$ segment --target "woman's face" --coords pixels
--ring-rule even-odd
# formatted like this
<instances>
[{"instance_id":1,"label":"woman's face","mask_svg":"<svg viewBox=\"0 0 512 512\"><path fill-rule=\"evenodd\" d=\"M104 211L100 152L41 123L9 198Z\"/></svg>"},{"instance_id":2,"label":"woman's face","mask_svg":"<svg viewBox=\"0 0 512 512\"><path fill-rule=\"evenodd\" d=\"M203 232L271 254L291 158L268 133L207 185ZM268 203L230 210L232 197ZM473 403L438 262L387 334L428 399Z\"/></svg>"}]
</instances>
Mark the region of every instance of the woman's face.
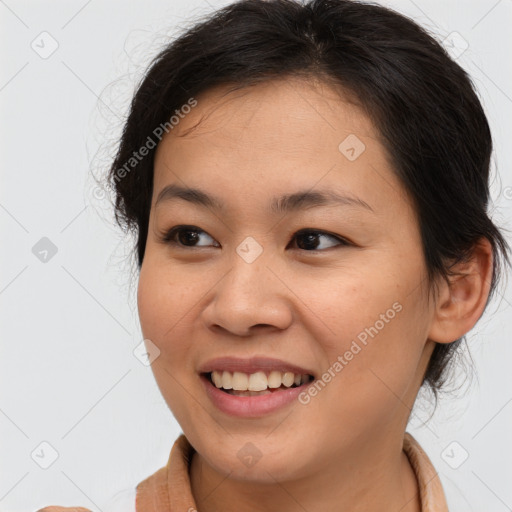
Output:
<instances>
[{"instance_id":1,"label":"woman's face","mask_svg":"<svg viewBox=\"0 0 512 512\"><path fill-rule=\"evenodd\" d=\"M375 127L365 115L326 84L292 80L267 83L226 95L222 87L197 97L197 106L180 111L179 122L160 142L155 156L153 193L145 255L138 285L138 305L143 335L161 350L151 367L164 398L191 444L212 468L233 478L271 482L302 477L316 471L324 471L335 460L350 466L362 458L400 448L404 430L434 343L427 339L434 316L427 300L428 290L417 218L404 190L395 177ZM271 409L278 396L292 393L280 390L256 397L235 396L216 390L227 410L212 399L200 371L215 358L256 358L273 358L311 373L316 381L304 385L292 400ZM216 202L202 205L197 196L177 197L169 193L156 204L161 191L169 185L198 189ZM174 243L162 241L169 230L180 224L189 227L174 236ZM280 196L306 192L302 199L275 202ZM334 201L328 195L333 193L350 198ZM260 362L256 364L268 376L271 369Z\"/></svg>"}]
</instances>

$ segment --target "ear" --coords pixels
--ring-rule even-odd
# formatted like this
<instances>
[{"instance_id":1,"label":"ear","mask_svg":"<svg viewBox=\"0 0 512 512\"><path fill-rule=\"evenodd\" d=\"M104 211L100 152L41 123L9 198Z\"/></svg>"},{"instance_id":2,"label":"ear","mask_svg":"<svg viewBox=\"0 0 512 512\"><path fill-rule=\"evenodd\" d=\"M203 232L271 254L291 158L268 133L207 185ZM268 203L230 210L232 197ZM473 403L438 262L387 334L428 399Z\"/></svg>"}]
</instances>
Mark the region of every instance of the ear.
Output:
<instances>
[{"instance_id":1,"label":"ear","mask_svg":"<svg viewBox=\"0 0 512 512\"><path fill-rule=\"evenodd\" d=\"M457 275L449 277L449 286L445 280L441 280L433 318L428 338L439 343L450 343L460 338L472 329L484 311L489 294L493 268L493 261L492 246L487 238L482 238L475 244L469 261L459 263L453 266L453 270Z\"/></svg>"}]
</instances>

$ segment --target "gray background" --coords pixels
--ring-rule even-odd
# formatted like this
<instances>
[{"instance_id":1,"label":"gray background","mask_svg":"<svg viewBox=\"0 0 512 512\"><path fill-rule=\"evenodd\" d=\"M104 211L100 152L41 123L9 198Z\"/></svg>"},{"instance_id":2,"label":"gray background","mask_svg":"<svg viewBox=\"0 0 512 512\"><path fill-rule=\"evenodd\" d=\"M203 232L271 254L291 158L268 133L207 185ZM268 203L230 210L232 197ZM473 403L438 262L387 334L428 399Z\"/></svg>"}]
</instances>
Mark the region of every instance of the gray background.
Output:
<instances>
[{"instance_id":1,"label":"gray background","mask_svg":"<svg viewBox=\"0 0 512 512\"><path fill-rule=\"evenodd\" d=\"M106 171L137 79L164 42L189 22L229 2L209 0L156 1L148 2L91 0L41 1L0 0L1 67L0 72L0 221L1 225L0 322L0 511L29 511L48 504L81 505L98 512L116 491L132 487L166 463L170 449L180 430L159 393L151 372L133 353L142 340L136 310L136 276L129 260L130 241L113 223L108 203L92 177ZM421 442L440 475L453 510L504 512L512 508L512 441L512 388L510 384L512 296L510 288L503 286L488 311L468 337L479 380L461 387L458 396L443 398L433 419L424 425L430 411L427 401L418 399L408 430ZM382 3L409 15L443 39L456 42L451 51L460 52L465 40L469 46L457 59L473 78L489 117L495 141L493 196L493 217L500 226L511 228L512 184L510 145L512 138L512 77L511 42L512 0L445 1L395 0ZM50 464L53 451L59 456L46 470L40 466Z\"/></svg>"}]
</instances>

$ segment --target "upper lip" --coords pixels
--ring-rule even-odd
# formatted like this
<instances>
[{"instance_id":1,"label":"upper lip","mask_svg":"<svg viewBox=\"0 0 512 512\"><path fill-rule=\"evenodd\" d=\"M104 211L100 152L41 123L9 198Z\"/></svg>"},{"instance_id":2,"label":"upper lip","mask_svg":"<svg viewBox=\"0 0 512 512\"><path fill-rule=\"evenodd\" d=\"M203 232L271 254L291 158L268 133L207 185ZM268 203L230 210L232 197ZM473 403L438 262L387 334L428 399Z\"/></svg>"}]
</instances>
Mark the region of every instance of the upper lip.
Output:
<instances>
[{"instance_id":1,"label":"upper lip","mask_svg":"<svg viewBox=\"0 0 512 512\"><path fill-rule=\"evenodd\" d=\"M292 372L295 374L308 374L314 376L313 371L279 359L264 357L241 358L233 357L221 357L219 358L211 359L200 366L199 373L208 373L214 371L222 371L239 372L251 374L260 371L271 371Z\"/></svg>"}]
</instances>

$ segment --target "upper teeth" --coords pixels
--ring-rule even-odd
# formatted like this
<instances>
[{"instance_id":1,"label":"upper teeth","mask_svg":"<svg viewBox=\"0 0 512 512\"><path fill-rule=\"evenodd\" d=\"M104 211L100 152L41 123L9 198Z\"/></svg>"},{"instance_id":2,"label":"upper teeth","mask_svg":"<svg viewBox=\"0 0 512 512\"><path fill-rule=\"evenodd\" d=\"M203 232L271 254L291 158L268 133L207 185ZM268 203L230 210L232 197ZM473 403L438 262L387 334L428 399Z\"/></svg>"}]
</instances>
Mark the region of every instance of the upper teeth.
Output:
<instances>
[{"instance_id":1,"label":"upper teeth","mask_svg":"<svg viewBox=\"0 0 512 512\"><path fill-rule=\"evenodd\" d=\"M294 384L299 385L309 380L309 375L305 374L295 374L292 372L271 371L268 376L265 372L261 371L252 374L248 374L240 372L218 371L212 371L211 375L213 383L217 388L232 389L242 391L262 391L268 388L278 388L282 384L287 387L291 387Z\"/></svg>"}]
</instances>

